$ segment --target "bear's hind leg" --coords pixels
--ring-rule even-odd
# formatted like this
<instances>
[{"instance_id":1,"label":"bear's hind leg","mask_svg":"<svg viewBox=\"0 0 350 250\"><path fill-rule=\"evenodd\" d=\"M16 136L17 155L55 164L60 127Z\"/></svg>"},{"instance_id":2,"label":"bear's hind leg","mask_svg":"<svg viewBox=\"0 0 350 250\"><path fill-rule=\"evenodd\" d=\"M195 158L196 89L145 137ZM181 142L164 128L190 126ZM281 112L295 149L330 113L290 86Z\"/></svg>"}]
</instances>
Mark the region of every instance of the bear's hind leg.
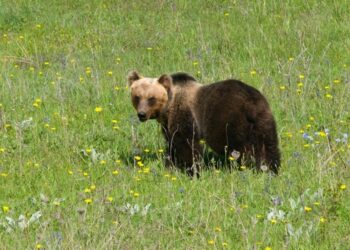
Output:
<instances>
[{"instance_id":1,"label":"bear's hind leg","mask_svg":"<svg viewBox=\"0 0 350 250\"><path fill-rule=\"evenodd\" d=\"M278 146L278 138L276 130L276 126L274 122L272 122L272 124L269 129L266 133L263 142L264 146L263 144L264 163L268 166L271 171L277 175L280 165L280 152Z\"/></svg>"}]
</instances>

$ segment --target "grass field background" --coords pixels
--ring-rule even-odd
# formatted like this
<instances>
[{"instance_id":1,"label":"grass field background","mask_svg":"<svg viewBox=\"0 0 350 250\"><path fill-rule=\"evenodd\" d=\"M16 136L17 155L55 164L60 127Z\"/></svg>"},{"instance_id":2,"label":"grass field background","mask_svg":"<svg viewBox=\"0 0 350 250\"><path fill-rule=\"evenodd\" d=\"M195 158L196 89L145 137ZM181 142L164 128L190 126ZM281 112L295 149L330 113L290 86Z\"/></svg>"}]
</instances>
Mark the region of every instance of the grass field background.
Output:
<instances>
[{"instance_id":1,"label":"grass field background","mask_svg":"<svg viewBox=\"0 0 350 250\"><path fill-rule=\"evenodd\" d=\"M334 1L275 1L165 1L61 1L19 0L0 1L0 249L267 249L349 249L350 235L350 201L349 197L350 163L350 104L350 3L344 0ZM126 78L127 73L135 68L146 76L157 77L164 73L184 71L194 75L201 83L209 83L228 78L236 78L255 86L268 98L277 122L282 158L281 174L276 178L265 173L257 174L248 169L232 170L217 168L215 162L202 172L200 180L192 180L182 172L164 168L163 163L165 145L159 128L155 121L140 124L131 105Z\"/></svg>"}]
</instances>

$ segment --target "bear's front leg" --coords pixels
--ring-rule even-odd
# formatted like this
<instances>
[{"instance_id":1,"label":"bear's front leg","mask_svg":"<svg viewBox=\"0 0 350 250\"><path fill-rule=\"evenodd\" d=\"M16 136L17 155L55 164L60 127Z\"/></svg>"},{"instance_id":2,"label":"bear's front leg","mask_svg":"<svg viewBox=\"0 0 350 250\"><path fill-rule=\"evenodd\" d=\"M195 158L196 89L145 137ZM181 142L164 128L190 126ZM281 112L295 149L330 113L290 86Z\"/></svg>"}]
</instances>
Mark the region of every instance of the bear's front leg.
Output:
<instances>
[{"instance_id":1,"label":"bear's front leg","mask_svg":"<svg viewBox=\"0 0 350 250\"><path fill-rule=\"evenodd\" d=\"M170 157L171 161L179 168L185 171L191 177L195 176L199 177L199 163L200 157L202 153L202 148L198 140L190 138L183 138L179 137L174 139L169 147Z\"/></svg>"}]
</instances>

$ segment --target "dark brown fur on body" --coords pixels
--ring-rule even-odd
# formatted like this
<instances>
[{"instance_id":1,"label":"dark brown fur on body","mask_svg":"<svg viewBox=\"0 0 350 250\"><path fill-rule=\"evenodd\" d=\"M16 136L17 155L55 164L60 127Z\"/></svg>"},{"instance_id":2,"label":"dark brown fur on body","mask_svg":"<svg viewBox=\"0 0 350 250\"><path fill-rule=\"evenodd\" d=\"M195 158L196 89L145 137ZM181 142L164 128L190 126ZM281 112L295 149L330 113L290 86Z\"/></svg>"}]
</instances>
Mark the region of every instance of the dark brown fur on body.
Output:
<instances>
[{"instance_id":1,"label":"dark brown fur on body","mask_svg":"<svg viewBox=\"0 0 350 250\"><path fill-rule=\"evenodd\" d=\"M241 156L249 160L250 156L254 156L256 162L256 166L260 167L263 163L270 167L271 170L277 174L280 163L280 155L278 147L278 141L275 122L267 101L259 91L248 85L236 80L227 80L201 87L197 94L195 108L195 113L197 114L200 137L205 139L207 143L213 150L219 154L231 153L234 150L240 152Z\"/></svg>"},{"instance_id":2,"label":"dark brown fur on body","mask_svg":"<svg viewBox=\"0 0 350 250\"><path fill-rule=\"evenodd\" d=\"M132 72L129 76L133 104L139 115L145 113L145 119L139 120L156 119L162 125L163 133L168 144L168 152L172 163L185 170L192 176L196 170L196 165L202 154L203 149L199 142L203 138L209 147L219 154L229 154L234 151L240 152L239 162L255 157L255 164L258 169L265 163L276 175L280 164L280 156L275 122L267 101L259 91L248 85L236 80L228 80L206 85L199 85L194 78L184 73L177 73L170 76L164 75L158 78L141 78L136 72ZM143 95L147 98L159 99L159 103L150 105L142 99ZM167 92L167 98L163 94ZM136 103L135 97L139 99ZM163 89L158 88L163 85Z\"/></svg>"}]
</instances>

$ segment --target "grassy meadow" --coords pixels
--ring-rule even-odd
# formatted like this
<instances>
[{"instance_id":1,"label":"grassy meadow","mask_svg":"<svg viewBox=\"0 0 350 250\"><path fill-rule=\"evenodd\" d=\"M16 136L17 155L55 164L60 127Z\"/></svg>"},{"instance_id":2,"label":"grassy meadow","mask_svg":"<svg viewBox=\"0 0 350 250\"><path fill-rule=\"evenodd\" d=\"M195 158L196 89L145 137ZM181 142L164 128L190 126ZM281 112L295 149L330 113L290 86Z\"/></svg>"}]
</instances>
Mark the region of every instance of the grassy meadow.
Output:
<instances>
[{"instance_id":1,"label":"grassy meadow","mask_svg":"<svg viewBox=\"0 0 350 250\"><path fill-rule=\"evenodd\" d=\"M350 2L345 0L229 1L169 0L142 1L100 0L84 1L2 0L0 7L0 249L293 249L350 249L350 113ZM188 72L205 84L228 78L239 79L256 87L267 97L277 122L282 158L280 175L275 177L265 173L257 174L248 169L232 170L221 168L212 160L201 173L201 178L192 180L183 172L164 167L165 144L159 127L155 121L140 124L131 105L126 77L133 68L145 76L157 77L164 73Z\"/></svg>"}]
</instances>

